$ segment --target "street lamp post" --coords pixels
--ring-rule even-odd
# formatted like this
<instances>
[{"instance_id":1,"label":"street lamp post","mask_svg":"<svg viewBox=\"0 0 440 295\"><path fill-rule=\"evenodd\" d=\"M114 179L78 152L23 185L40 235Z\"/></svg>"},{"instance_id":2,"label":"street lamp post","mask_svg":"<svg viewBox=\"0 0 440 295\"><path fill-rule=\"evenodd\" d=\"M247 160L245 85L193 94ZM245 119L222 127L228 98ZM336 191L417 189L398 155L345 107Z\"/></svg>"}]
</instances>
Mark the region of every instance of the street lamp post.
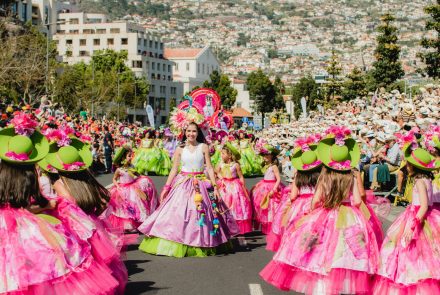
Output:
<instances>
[{"instance_id":1,"label":"street lamp post","mask_svg":"<svg viewBox=\"0 0 440 295\"><path fill-rule=\"evenodd\" d=\"M47 28L46 37L46 64L45 83L45 90L47 96L48 94L48 89L49 71L49 42L50 26L55 25L68 23L68 21L56 21L58 22L48 23L47 23L43 25Z\"/></svg>"}]
</instances>

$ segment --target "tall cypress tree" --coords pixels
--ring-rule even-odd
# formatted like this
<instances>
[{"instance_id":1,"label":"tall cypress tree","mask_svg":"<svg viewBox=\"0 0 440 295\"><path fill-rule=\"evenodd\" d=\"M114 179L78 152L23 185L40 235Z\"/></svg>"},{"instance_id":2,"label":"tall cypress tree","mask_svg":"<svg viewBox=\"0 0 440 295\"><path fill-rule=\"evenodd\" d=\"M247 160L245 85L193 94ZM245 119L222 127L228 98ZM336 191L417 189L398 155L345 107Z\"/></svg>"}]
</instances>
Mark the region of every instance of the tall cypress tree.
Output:
<instances>
[{"instance_id":1,"label":"tall cypress tree","mask_svg":"<svg viewBox=\"0 0 440 295\"><path fill-rule=\"evenodd\" d=\"M339 77L342 71L342 68L339 62L338 56L334 50L332 50L332 54L330 62L326 70L328 71L329 77L326 84L325 85L327 95L327 99L330 103L331 104L336 103L334 102L335 98L335 95L339 95L341 92L342 85L342 81Z\"/></svg>"},{"instance_id":2,"label":"tall cypress tree","mask_svg":"<svg viewBox=\"0 0 440 295\"><path fill-rule=\"evenodd\" d=\"M376 29L380 34L376 37L377 45L375 52L375 56L376 60L373 64L372 75L375 80L378 87L385 86L389 86L397 80L404 76L404 73L399 57L401 49L397 43L398 39L397 33L398 29L392 23L396 18L390 14L384 14L381 18L382 24Z\"/></svg>"},{"instance_id":3,"label":"tall cypress tree","mask_svg":"<svg viewBox=\"0 0 440 295\"><path fill-rule=\"evenodd\" d=\"M440 41L439 37L440 33L440 0L437 0L437 4L429 5L424 9L425 13L430 14L432 19L427 20L425 27L426 31L435 31L435 37L431 38L422 38L421 44L425 51L418 54L418 55L426 65L424 72L429 76L436 79L440 77Z\"/></svg>"}]
</instances>

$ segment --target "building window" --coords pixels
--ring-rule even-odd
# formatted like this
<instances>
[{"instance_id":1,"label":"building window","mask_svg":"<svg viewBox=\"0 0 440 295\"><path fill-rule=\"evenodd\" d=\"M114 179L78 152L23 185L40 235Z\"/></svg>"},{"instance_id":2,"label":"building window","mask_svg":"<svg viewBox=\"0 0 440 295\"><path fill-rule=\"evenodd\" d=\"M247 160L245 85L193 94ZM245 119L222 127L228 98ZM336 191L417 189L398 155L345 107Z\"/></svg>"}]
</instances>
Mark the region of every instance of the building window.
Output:
<instances>
[{"instance_id":1,"label":"building window","mask_svg":"<svg viewBox=\"0 0 440 295\"><path fill-rule=\"evenodd\" d=\"M144 47L147 47L147 41L145 38L143 42Z\"/></svg>"},{"instance_id":2,"label":"building window","mask_svg":"<svg viewBox=\"0 0 440 295\"><path fill-rule=\"evenodd\" d=\"M163 50L163 48L164 44L162 43L160 43L160 49Z\"/></svg>"},{"instance_id":3,"label":"building window","mask_svg":"<svg viewBox=\"0 0 440 295\"><path fill-rule=\"evenodd\" d=\"M111 28L110 31L110 33L115 34L120 33L120 29L118 28Z\"/></svg>"},{"instance_id":4,"label":"building window","mask_svg":"<svg viewBox=\"0 0 440 295\"><path fill-rule=\"evenodd\" d=\"M79 34L79 30L70 30L69 33L72 34Z\"/></svg>"},{"instance_id":5,"label":"building window","mask_svg":"<svg viewBox=\"0 0 440 295\"><path fill-rule=\"evenodd\" d=\"M86 39L80 39L80 46L86 46Z\"/></svg>"},{"instance_id":6,"label":"building window","mask_svg":"<svg viewBox=\"0 0 440 295\"><path fill-rule=\"evenodd\" d=\"M128 38L122 38L121 41L122 46L123 45L127 45L128 43Z\"/></svg>"},{"instance_id":7,"label":"building window","mask_svg":"<svg viewBox=\"0 0 440 295\"><path fill-rule=\"evenodd\" d=\"M65 54L66 54L67 57L71 57L72 55L72 51L71 50L67 50Z\"/></svg>"},{"instance_id":8,"label":"building window","mask_svg":"<svg viewBox=\"0 0 440 295\"><path fill-rule=\"evenodd\" d=\"M159 42L155 41L155 49L158 49L158 43Z\"/></svg>"},{"instance_id":9,"label":"building window","mask_svg":"<svg viewBox=\"0 0 440 295\"><path fill-rule=\"evenodd\" d=\"M93 42L94 45L96 46L100 45L100 39L94 39Z\"/></svg>"},{"instance_id":10,"label":"building window","mask_svg":"<svg viewBox=\"0 0 440 295\"><path fill-rule=\"evenodd\" d=\"M175 70L178 71L179 69L179 65L180 64L176 63L173 65L175 66Z\"/></svg>"},{"instance_id":11,"label":"building window","mask_svg":"<svg viewBox=\"0 0 440 295\"><path fill-rule=\"evenodd\" d=\"M168 81L171 81L171 76L168 76Z\"/></svg>"},{"instance_id":12,"label":"building window","mask_svg":"<svg viewBox=\"0 0 440 295\"><path fill-rule=\"evenodd\" d=\"M163 72L167 71L166 70L166 64L163 64L162 67Z\"/></svg>"},{"instance_id":13,"label":"building window","mask_svg":"<svg viewBox=\"0 0 440 295\"><path fill-rule=\"evenodd\" d=\"M189 71L190 69L190 64L188 61L186 64L186 70Z\"/></svg>"},{"instance_id":14,"label":"building window","mask_svg":"<svg viewBox=\"0 0 440 295\"><path fill-rule=\"evenodd\" d=\"M242 103L241 102L237 102L236 104L238 108L241 108L242 107Z\"/></svg>"},{"instance_id":15,"label":"building window","mask_svg":"<svg viewBox=\"0 0 440 295\"><path fill-rule=\"evenodd\" d=\"M151 75L151 79L154 80L156 79L155 75L153 72Z\"/></svg>"},{"instance_id":16,"label":"building window","mask_svg":"<svg viewBox=\"0 0 440 295\"><path fill-rule=\"evenodd\" d=\"M67 39L66 41L66 45L72 45L73 43L72 39Z\"/></svg>"},{"instance_id":17,"label":"building window","mask_svg":"<svg viewBox=\"0 0 440 295\"><path fill-rule=\"evenodd\" d=\"M57 30L57 34L65 34L65 30Z\"/></svg>"},{"instance_id":18,"label":"building window","mask_svg":"<svg viewBox=\"0 0 440 295\"><path fill-rule=\"evenodd\" d=\"M197 63L197 73L200 73L200 65L201 64Z\"/></svg>"},{"instance_id":19,"label":"building window","mask_svg":"<svg viewBox=\"0 0 440 295\"><path fill-rule=\"evenodd\" d=\"M155 70L155 62L152 62L152 70Z\"/></svg>"},{"instance_id":20,"label":"building window","mask_svg":"<svg viewBox=\"0 0 440 295\"><path fill-rule=\"evenodd\" d=\"M79 24L79 19L77 18L72 18L69 20L69 24Z\"/></svg>"},{"instance_id":21,"label":"building window","mask_svg":"<svg viewBox=\"0 0 440 295\"><path fill-rule=\"evenodd\" d=\"M138 45L141 46L142 44L142 39L140 38L138 38Z\"/></svg>"},{"instance_id":22,"label":"building window","mask_svg":"<svg viewBox=\"0 0 440 295\"><path fill-rule=\"evenodd\" d=\"M89 52L87 51L80 51L79 54L81 56L89 56Z\"/></svg>"},{"instance_id":23,"label":"building window","mask_svg":"<svg viewBox=\"0 0 440 295\"><path fill-rule=\"evenodd\" d=\"M151 39L149 42L149 47L152 48L153 46L153 42Z\"/></svg>"},{"instance_id":24,"label":"building window","mask_svg":"<svg viewBox=\"0 0 440 295\"><path fill-rule=\"evenodd\" d=\"M176 87L171 87L171 89L170 90L172 95L175 95L176 93Z\"/></svg>"},{"instance_id":25,"label":"building window","mask_svg":"<svg viewBox=\"0 0 440 295\"><path fill-rule=\"evenodd\" d=\"M151 85L151 92L154 93L155 93L155 85Z\"/></svg>"},{"instance_id":26,"label":"building window","mask_svg":"<svg viewBox=\"0 0 440 295\"><path fill-rule=\"evenodd\" d=\"M202 64L202 73L205 74L205 64Z\"/></svg>"},{"instance_id":27,"label":"building window","mask_svg":"<svg viewBox=\"0 0 440 295\"><path fill-rule=\"evenodd\" d=\"M166 98L162 97L160 99L160 108L161 110L165 110L166 100Z\"/></svg>"},{"instance_id":28,"label":"building window","mask_svg":"<svg viewBox=\"0 0 440 295\"><path fill-rule=\"evenodd\" d=\"M94 34L94 30L92 29L83 29L83 34Z\"/></svg>"},{"instance_id":29,"label":"building window","mask_svg":"<svg viewBox=\"0 0 440 295\"><path fill-rule=\"evenodd\" d=\"M168 65L168 72L171 72L171 65Z\"/></svg>"},{"instance_id":30,"label":"building window","mask_svg":"<svg viewBox=\"0 0 440 295\"><path fill-rule=\"evenodd\" d=\"M107 38L107 45L114 45L114 39L113 38L109 38L108 40Z\"/></svg>"},{"instance_id":31,"label":"building window","mask_svg":"<svg viewBox=\"0 0 440 295\"><path fill-rule=\"evenodd\" d=\"M132 67L135 68L142 68L142 61L132 61Z\"/></svg>"},{"instance_id":32,"label":"building window","mask_svg":"<svg viewBox=\"0 0 440 295\"><path fill-rule=\"evenodd\" d=\"M156 79L159 80L161 79L161 75L159 74L157 74Z\"/></svg>"},{"instance_id":33,"label":"building window","mask_svg":"<svg viewBox=\"0 0 440 295\"><path fill-rule=\"evenodd\" d=\"M96 29L96 33L99 34L105 34L106 33L106 29Z\"/></svg>"}]
</instances>

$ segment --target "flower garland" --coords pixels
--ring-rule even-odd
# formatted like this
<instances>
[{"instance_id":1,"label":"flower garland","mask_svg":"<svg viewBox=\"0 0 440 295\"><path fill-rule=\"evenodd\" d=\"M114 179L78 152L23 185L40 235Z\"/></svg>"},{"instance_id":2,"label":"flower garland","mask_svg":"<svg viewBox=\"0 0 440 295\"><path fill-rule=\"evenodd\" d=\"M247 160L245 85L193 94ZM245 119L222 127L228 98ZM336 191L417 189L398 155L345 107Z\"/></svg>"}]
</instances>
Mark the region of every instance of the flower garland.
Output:
<instances>
[{"instance_id":1,"label":"flower garland","mask_svg":"<svg viewBox=\"0 0 440 295\"><path fill-rule=\"evenodd\" d=\"M196 178L194 178L193 181L195 193L194 196L194 203L195 201L197 211L200 217L198 221L198 226L206 226L205 222L206 212L203 206L203 197L200 191L199 180ZM212 205L213 219L212 224L213 228L210 232L210 235L213 236L219 233L220 222L218 218L218 214L221 214L218 207L216 198L212 190L208 191L209 197Z\"/></svg>"}]
</instances>

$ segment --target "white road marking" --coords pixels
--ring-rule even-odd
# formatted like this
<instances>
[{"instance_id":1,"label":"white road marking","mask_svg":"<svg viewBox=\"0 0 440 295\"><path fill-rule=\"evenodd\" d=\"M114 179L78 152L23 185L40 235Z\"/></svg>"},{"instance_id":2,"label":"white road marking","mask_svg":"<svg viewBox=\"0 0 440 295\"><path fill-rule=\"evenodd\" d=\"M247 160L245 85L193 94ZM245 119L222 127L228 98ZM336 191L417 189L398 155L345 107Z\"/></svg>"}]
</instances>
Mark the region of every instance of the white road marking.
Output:
<instances>
[{"instance_id":1,"label":"white road marking","mask_svg":"<svg viewBox=\"0 0 440 295\"><path fill-rule=\"evenodd\" d=\"M249 284L250 294L251 295L264 295L260 284Z\"/></svg>"}]
</instances>

